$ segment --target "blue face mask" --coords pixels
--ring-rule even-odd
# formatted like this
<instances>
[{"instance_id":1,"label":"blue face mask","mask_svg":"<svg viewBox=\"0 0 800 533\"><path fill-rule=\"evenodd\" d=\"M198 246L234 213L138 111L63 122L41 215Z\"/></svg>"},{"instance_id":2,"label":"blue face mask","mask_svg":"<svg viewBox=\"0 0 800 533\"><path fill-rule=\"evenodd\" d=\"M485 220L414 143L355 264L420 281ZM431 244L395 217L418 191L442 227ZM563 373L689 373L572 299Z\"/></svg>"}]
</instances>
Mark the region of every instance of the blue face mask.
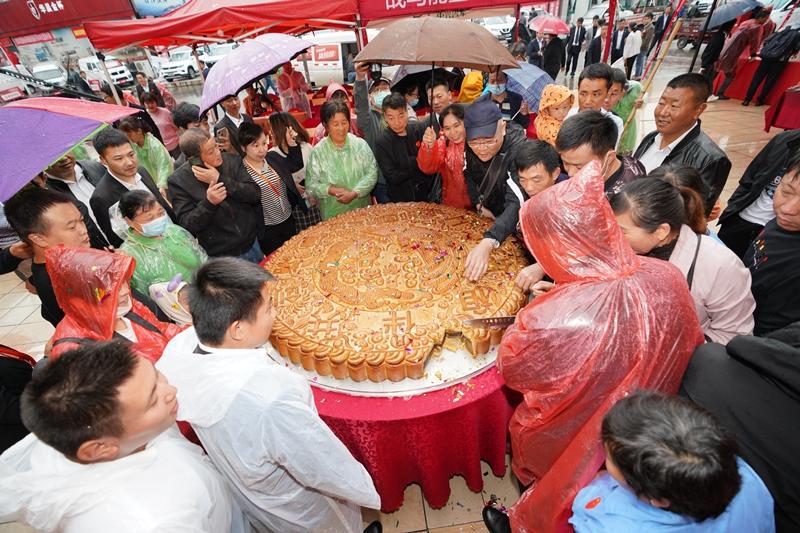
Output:
<instances>
[{"instance_id":1,"label":"blue face mask","mask_svg":"<svg viewBox=\"0 0 800 533\"><path fill-rule=\"evenodd\" d=\"M415 107L419 102L419 98L414 98L408 103L413 107Z\"/></svg>"},{"instance_id":2,"label":"blue face mask","mask_svg":"<svg viewBox=\"0 0 800 533\"><path fill-rule=\"evenodd\" d=\"M490 93L494 95L498 95L503 94L506 90L506 84L488 84L487 86Z\"/></svg>"},{"instance_id":3,"label":"blue face mask","mask_svg":"<svg viewBox=\"0 0 800 533\"><path fill-rule=\"evenodd\" d=\"M389 91L378 91L373 97L373 101L376 107L380 108L382 105L383 100L391 94Z\"/></svg>"},{"instance_id":4,"label":"blue face mask","mask_svg":"<svg viewBox=\"0 0 800 533\"><path fill-rule=\"evenodd\" d=\"M150 237L157 237L163 235L168 224L168 219L166 215L164 215L156 219L141 225L141 231L143 236Z\"/></svg>"}]
</instances>

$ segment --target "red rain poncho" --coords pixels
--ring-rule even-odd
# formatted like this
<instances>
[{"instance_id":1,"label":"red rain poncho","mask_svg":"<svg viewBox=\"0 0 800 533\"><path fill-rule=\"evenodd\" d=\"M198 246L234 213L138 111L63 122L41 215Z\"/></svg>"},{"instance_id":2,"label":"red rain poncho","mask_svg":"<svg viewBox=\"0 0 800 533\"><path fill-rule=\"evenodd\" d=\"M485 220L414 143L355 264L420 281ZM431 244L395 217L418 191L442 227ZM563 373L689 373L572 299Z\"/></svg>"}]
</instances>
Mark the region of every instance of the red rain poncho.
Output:
<instances>
[{"instance_id":1,"label":"red rain poncho","mask_svg":"<svg viewBox=\"0 0 800 533\"><path fill-rule=\"evenodd\" d=\"M111 340L114 334L119 291L123 285L130 282L135 265L134 259L128 255L85 248L67 248L59 246L46 251L46 266L56 298L65 315L57 327L53 338L54 342L62 338L79 338L93 340ZM138 342L131 345L134 352L154 362L159 359L166 345L182 328L176 325L160 322L147 307L132 298L132 311L161 332L156 332L130 321ZM52 358L75 348L76 344L65 342L53 347Z\"/></svg>"},{"instance_id":2,"label":"red rain poncho","mask_svg":"<svg viewBox=\"0 0 800 533\"><path fill-rule=\"evenodd\" d=\"M515 532L550 533L569 530L566 521L572 501L578 491L592 479L604 460L600 432L602 417L617 400L637 389L650 389L670 393L676 392L691 354L703 338L686 281L677 268L667 262L637 256L626 241L605 198L599 165L594 162L573 178L540 193L522 206L520 220L525 242L546 273L557 282L556 288L524 307L503 338L498 355L498 365L507 386L525 394L510 423L514 473L523 484L533 484L510 510L511 525Z\"/></svg>"}]
</instances>

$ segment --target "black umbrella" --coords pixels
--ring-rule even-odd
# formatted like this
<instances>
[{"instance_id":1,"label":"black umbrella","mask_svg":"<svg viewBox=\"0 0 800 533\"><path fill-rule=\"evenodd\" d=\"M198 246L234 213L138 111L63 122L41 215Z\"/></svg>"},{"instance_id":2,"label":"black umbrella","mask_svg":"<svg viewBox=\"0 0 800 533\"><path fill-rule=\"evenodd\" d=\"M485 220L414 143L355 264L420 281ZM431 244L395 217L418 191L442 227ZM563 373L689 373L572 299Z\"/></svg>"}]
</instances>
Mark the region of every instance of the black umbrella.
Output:
<instances>
[{"instance_id":1,"label":"black umbrella","mask_svg":"<svg viewBox=\"0 0 800 533\"><path fill-rule=\"evenodd\" d=\"M760 3L755 0L731 0L733 1L718 6L710 16L708 27L712 29L737 18L742 15L747 13L759 7L764 7Z\"/></svg>"}]
</instances>

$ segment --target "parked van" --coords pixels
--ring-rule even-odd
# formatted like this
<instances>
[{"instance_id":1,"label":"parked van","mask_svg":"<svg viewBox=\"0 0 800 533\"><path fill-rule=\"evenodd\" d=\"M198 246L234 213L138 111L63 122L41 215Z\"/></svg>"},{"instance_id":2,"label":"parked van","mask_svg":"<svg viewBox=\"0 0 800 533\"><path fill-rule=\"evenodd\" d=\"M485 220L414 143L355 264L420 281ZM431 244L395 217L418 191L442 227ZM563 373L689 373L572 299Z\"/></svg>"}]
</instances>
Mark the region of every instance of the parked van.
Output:
<instances>
[{"instance_id":1,"label":"parked van","mask_svg":"<svg viewBox=\"0 0 800 533\"><path fill-rule=\"evenodd\" d=\"M88 56L78 60L79 69L87 73L87 81L93 89L99 90L99 85L106 81L99 59L95 56ZM132 74L127 67L113 56L107 55L105 58L105 65L112 80L115 84L124 87L133 85L134 81Z\"/></svg>"},{"instance_id":2,"label":"parked van","mask_svg":"<svg viewBox=\"0 0 800 533\"><path fill-rule=\"evenodd\" d=\"M308 83L315 86L325 86L332 82L341 83L347 83L346 63L348 54L358 55L355 31L320 31L301 37L305 40L315 43L306 54L302 54L293 60L292 64L294 69L305 74L303 63L303 57L307 58L308 69L310 78ZM391 79L398 66L383 66L383 77ZM367 39L371 39L378 35L380 30L367 30Z\"/></svg>"}]
</instances>

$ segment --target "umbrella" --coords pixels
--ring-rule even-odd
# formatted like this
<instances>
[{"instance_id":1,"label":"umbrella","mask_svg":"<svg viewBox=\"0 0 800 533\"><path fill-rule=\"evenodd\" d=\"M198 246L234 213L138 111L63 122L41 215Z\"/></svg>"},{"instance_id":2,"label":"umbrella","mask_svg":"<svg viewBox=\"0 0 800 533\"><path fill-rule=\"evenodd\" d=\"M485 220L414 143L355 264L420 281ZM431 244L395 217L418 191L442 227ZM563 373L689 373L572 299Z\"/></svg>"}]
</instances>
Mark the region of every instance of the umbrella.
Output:
<instances>
[{"instance_id":1,"label":"umbrella","mask_svg":"<svg viewBox=\"0 0 800 533\"><path fill-rule=\"evenodd\" d=\"M465 20L430 17L418 17L399 20L385 27L356 57L356 61L368 63L399 64L423 64L441 67L457 67L488 71L498 68L517 68L517 63L505 47L487 30L481 26Z\"/></svg>"},{"instance_id":2,"label":"umbrella","mask_svg":"<svg viewBox=\"0 0 800 533\"><path fill-rule=\"evenodd\" d=\"M541 69L533 65L526 62L519 62L519 68L506 70L505 73L508 77L507 86L508 90L520 94L534 112L538 109L542 91L546 85L555 83L553 79L545 72Z\"/></svg>"},{"instance_id":3,"label":"umbrella","mask_svg":"<svg viewBox=\"0 0 800 533\"><path fill-rule=\"evenodd\" d=\"M529 27L540 35L547 34L557 35L564 34L568 34L570 30L569 26L562 20L554 16L547 14L543 14L536 17L529 22Z\"/></svg>"},{"instance_id":4,"label":"umbrella","mask_svg":"<svg viewBox=\"0 0 800 533\"><path fill-rule=\"evenodd\" d=\"M717 6L712 15L707 28L714 28L719 26L755 9L757 7L762 7L762 4L754 0L733 0L724 4Z\"/></svg>"},{"instance_id":5,"label":"umbrella","mask_svg":"<svg viewBox=\"0 0 800 533\"><path fill-rule=\"evenodd\" d=\"M430 65L401 65L397 70L393 77L390 85L393 91L402 92L407 88L411 86L415 86L419 89L420 107L430 106L425 89L425 84L433 78L444 79L449 84L451 89L454 89L459 76L450 70L443 68L436 68L432 70Z\"/></svg>"},{"instance_id":6,"label":"umbrella","mask_svg":"<svg viewBox=\"0 0 800 533\"><path fill-rule=\"evenodd\" d=\"M128 115L137 113L140 109L60 97L28 98L0 107L0 158L4 163L3 175L0 181L0 201L6 201L43 170L62 157L76 145L89 138L106 125Z\"/></svg>"},{"instance_id":7,"label":"umbrella","mask_svg":"<svg viewBox=\"0 0 800 533\"><path fill-rule=\"evenodd\" d=\"M235 49L214 65L205 81L200 105L201 114L228 96L238 94L242 89L262 77L268 72L285 63L301 52L311 47L313 43L289 35L279 34L265 34L245 42Z\"/></svg>"}]
</instances>

